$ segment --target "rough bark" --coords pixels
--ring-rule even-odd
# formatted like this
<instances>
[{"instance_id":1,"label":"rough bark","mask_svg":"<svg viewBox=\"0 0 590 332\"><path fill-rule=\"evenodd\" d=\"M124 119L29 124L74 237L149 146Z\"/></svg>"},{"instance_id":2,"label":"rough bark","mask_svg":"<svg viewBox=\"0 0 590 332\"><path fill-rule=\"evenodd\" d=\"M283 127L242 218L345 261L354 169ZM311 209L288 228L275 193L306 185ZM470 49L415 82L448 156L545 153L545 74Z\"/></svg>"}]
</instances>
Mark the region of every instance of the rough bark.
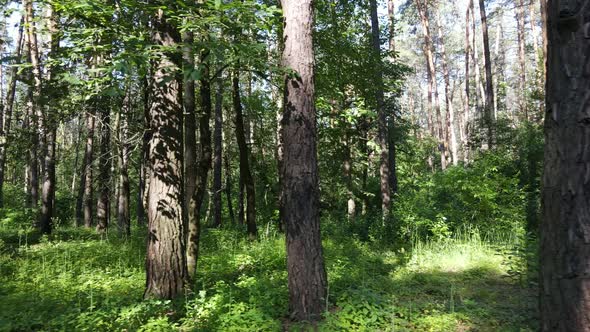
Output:
<instances>
[{"instance_id":1,"label":"rough bark","mask_svg":"<svg viewBox=\"0 0 590 332\"><path fill-rule=\"evenodd\" d=\"M286 228L287 261L289 296L289 309L291 317L297 320L315 321L320 319L325 308L327 280L324 264L320 232L319 207L319 188L316 141L317 133L314 100L314 73L313 64L314 58L312 38L313 22L312 0L281 0L284 18L284 32L283 37L285 44L282 59L283 67L293 70L296 74L286 75L285 82L284 115L282 119L283 127L284 158L282 171L283 199L283 215Z\"/></svg>"},{"instance_id":2,"label":"rough bark","mask_svg":"<svg viewBox=\"0 0 590 332\"><path fill-rule=\"evenodd\" d=\"M218 228L222 223L222 157L223 147L222 149L223 137L222 133L223 127L223 109L222 105L223 101L223 80L220 72L216 78L215 108L214 131L214 144L213 167L213 225Z\"/></svg>"},{"instance_id":3,"label":"rough bark","mask_svg":"<svg viewBox=\"0 0 590 332\"><path fill-rule=\"evenodd\" d=\"M169 299L183 294L188 278L185 251L185 242L183 220L183 182L182 113L181 80L178 68L180 62L175 54L165 53L153 60L154 68L153 78L151 82L151 103L148 122L151 133L150 146L150 181L148 197L148 232L146 266L146 289L143 297ZM155 44L171 48L178 44L180 37L174 26L167 21L162 10L159 10L153 21L152 40Z\"/></svg>"},{"instance_id":4,"label":"rough bark","mask_svg":"<svg viewBox=\"0 0 590 332\"><path fill-rule=\"evenodd\" d=\"M542 200L540 292L540 303L541 331L590 331L590 265L588 259L590 255L590 192L588 170L590 166L590 115L587 110L590 100L590 41L588 37L590 22L590 7L586 1L569 1L572 6L568 8L566 1L549 0L547 5L548 27L548 40L545 127L545 146Z\"/></svg>"},{"instance_id":5,"label":"rough bark","mask_svg":"<svg viewBox=\"0 0 590 332\"><path fill-rule=\"evenodd\" d=\"M376 0L370 0L372 49L375 60L374 80L375 86L375 98L378 128L377 139L377 143L380 149L380 165L379 169L380 179L380 188L382 217L384 221L388 218L390 207L391 196L390 187L389 150L389 135L387 122L387 117L384 105L384 89L381 54L380 39L380 33L377 9L377 4Z\"/></svg>"},{"instance_id":6,"label":"rough bark","mask_svg":"<svg viewBox=\"0 0 590 332\"><path fill-rule=\"evenodd\" d=\"M486 86L485 90L484 119L487 130L487 142L488 148L492 148L493 142L493 133L494 119L493 115L494 105L494 94L492 70L491 56L489 42L489 37L485 4L484 0L479 0L479 5L483 40L484 56L485 80Z\"/></svg>"},{"instance_id":7,"label":"rough bark","mask_svg":"<svg viewBox=\"0 0 590 332\"><path fill-rule=\"evenodd\" d=\"M244 126L244 119L240 93L239 86L239 72L237 69L233 72L232 79L232 97L235 116L236 136L239 152L240 178L243 182L246 195L246 219L247 231L250 238L255 238L257 235L255 193L254 181L253 179L249 161L250 157L250 153L246 141L246 134Z\"/></svg>"},{"instance_id":8,"label":"rough bark","mask_svg":"<svg viewBox=\"0 0 590 332\"><path fill-rule=\"evenodd\" d=\"M206 51L201 54L201 67L202 73L199 90L201 107L199 118L200 144L200 152L198 164L197 179L197 185L193 195L194 197L194 206L190 207L195 217L189 221L188 240L187 261L189 273L193 276L196 271L197 262L199 250L200 224L202 205L207 189L209 168L211 168L212 158L210 119L212 110L211 89L209 61L210 52Z\"/></svg>"}]
</instances>

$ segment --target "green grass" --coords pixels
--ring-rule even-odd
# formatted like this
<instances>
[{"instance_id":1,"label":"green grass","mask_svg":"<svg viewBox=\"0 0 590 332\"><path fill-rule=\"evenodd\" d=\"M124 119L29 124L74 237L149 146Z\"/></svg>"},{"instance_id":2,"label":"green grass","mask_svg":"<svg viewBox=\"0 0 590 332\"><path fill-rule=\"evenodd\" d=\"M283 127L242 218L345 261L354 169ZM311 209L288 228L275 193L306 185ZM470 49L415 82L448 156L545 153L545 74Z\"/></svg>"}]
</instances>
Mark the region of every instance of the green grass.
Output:
<instances>
[{"instance_id":1,"label":"green grass","mask_svg":"<svg viewBox=\"0 0 590 332\"><path fill-rule=\"evenodd\" d=\"M171 331L279 331L288 325L291 330L305 330L305 326L289 324L287 315L288 297L284 241L282 235L266 231L259 242L249 243L240 232L233 230L205 230L202 236L202 251L194 292L176 301L141 301L144 284L144 232L135 228L132 239L122 240L114 236L102 239L89 230L66 228L59 229L50 237L40 237L29 229L20 229L0 223L0 331ZM324 249L329 280L329 296L325 318L316 329L323 331L536 331L535 289L524 287L507 273L511 265L505 250L511 243L488 244L475 236L424 243L415 243L410 250L391 250L378 245L339 236L324 237Z\"/></svg>"}]
</instances>

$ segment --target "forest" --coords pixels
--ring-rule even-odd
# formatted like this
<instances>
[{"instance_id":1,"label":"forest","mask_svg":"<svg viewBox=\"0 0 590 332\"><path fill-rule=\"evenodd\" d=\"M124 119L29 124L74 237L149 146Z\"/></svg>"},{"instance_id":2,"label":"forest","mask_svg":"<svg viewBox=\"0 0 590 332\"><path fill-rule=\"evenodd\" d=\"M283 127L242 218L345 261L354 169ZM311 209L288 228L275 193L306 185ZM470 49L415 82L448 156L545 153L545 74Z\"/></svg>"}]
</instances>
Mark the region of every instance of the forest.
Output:
<instances>
[{"instance_id":1,"label":"forest","mask_svg":"<svg viewBox=\"0 0 590 332\"><path fill-rule=\"evenodd\" d=\"M0 331L590 331L590 10L585 0L0 0Z\"/></svg>"}]
</instances>

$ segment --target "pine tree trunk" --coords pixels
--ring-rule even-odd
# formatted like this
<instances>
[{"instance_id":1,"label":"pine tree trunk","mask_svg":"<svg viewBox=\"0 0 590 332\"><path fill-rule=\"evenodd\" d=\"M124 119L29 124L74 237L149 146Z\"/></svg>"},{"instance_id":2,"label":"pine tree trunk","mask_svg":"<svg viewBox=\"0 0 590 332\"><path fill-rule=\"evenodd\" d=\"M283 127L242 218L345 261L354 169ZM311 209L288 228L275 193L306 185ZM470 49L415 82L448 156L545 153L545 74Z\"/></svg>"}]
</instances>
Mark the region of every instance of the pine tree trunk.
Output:
<instances>
[{"instance_id":1,"label":"pine tree trunk","mask_svg":"<svg viewBox=\"0 0 590 332\"><path fill-rule=\"evenodd\" d=\"M484 55L485 79L486 84L485 95L485 106L484 117L487 130L487 146L491 149L493 145L493 133L494 119L493 115L494 105L494 93L492 71L491 56L489 42L487 19L484 0L479 0L479 4L483 41Z\"/></svg>"},{"instance_id":2,"label":"pine tree trunk","mask_svg":"<svg viewBox=\"0 0 590 332\"><path fill-rule=\"evenodd\" d=\"M87 134L83 165L85 166L84 175L81 179L81 187L83 191L83 222L85 227L88 228L92 227L93 221L93 210L92 206L93 200L93 172L94 150L95 113L95 105L91 105L89 110L86 115L86 134Z\"/></svg>"},{"instance_id":3,"label":"pine tree trunk","mask_svg":"<svg viewBox=\"0 0 590 332\"><path fill-rule=\"evenodd\" d=\"M223 119L223 110L222 106L223 100L223 80L220 72L216 78L217 87L215 97L215 110L214 133L214 145L213 168L213 225L217 227L221 226L222 222L222 149L223 137L222 133Z\"/></svg>"},{"instance_id":4,"label":"pine tree trunk","mask_svg":"<svg viewBox=\"0 0 590 332\"><path fill-rule=\"evenodd\" d=\"M153 60L154 71L151 83L151 104L149 112L149 127L152 134L150 142L150 181L148 197L148 231L146 269L146 283L145 298L169 299L182 295L188 282L188 275L185 252L185 244L183 216L183 190L182 107L180 69L178 70L179 63L174 63L171 55L163 54ZM180 42L179 33L166 19L161 8L154 19L152 39L155 44L172 49Z\"/></svg>"},{"instance_id":5,"label":"pine tree trunk","mask_svg":"<svg viewBox=\"0 0 590 332\"><path fill-rule=\"evenodd\" d=\"M445 91L446 124L445 141L446 146L450 147L452 164L457 165L458 163L457 153L458 148L455 127L455 114L452 101L452 94L450 86L450 76L447 62L447 58L444 40L444 36L442 32L442 28L439 15L437 15L437 20L438 36L440 44L440 49Z\"/></svg>"},{"instance_id":6,"label":"pine tree trunk","mask_svg":"<svg viewBox=\"0 0 590 332\"><path fill-rule=\"evenodd\" d=\"M428 2L425 0L415 0L417 6L421 21L424 39L424 53L426 61L429 83L428 92L429 111L431 115L433 112L436 117L436 130L430 130L435 134L439 144L438 149L440 153L441 167L443 170L447 167L444 143L444 136L439 99L438 88L434 58L434 47L430 30L430 26L428 8ZM433 129L434 129L434 124L432 124L432 120L430 120Z\"/></svg>"},{"instance_id":7,"label":"pine tree trunk","mask_svg":"<svg viewBox=\"0 0 590 332\"><path fill-rule=\"evenodd\" d=\"M208 59L210 55L209 51L204 51L201 55L202 76L199 89L201 106L201 111L199 117L200 141L200 156L198 164L196 187L194 194L194 206L190 207L194 217L190 219L189 226L187 257L188 270L192 278L196 270L199 250L200 222L203 201L207 190L209 168L211 168L212 156L210 120L212 109L210 72Z\"/></svg>"},{"instance_id":8,"label":"pine tree trunk","mask_svg":"<svg viewBox=\"0 0 590 332\"><path fill-rule=\"evenodd\" d=\"M129 120L131 109L131 87L129 86L126 91L120 116L118 134L119 132L119 152L118 156L119 172L117 207L118 230L120 236L130 236L130 184L128 168L129 158L131 152L128 134L129 130Z\"/></svg>"},{"instance_id":9,"label":"pine tree trunk","mask_svg":"<svg viewBox=\"0 0 590 332\"><path fill-rule=\"evenodd\" d=\"M246 133L244 127L244 120L239 87L239 72L236 68L233 73L232 78L232 94L233 106L235 114L236 136L239 151L240 167L240 177L243 183L246 193L246 222L248 234L251 239L255 239L257 235L256 216L255 191L254 182L250 168L249 160L250 154L246 141Z\"/></svg>"},{"instance_id":10,"label":"pine tree trunk","mask_svg":"<svg viewBox=\"0 0 590 332\"><path fill-rule=\"evenodd\" d=\"M52 216L54 211L56 174L55 175L56 152L56 146L57 120L55 117L55 109L48 112L44 112L42 125L46 134L45 142L46 148L44 158L44 168L42 191L42 200L41 213L39 222L42 233L50 233L53 226ZM49 64L56 57L59 45L57 21L56 13L50 4L49 11L49 35L50 39ZM47 68L48 84L50 88L45 90L49 91L55 89L54 84L54 79L56 68L51 65ZM54 102L50 105L55 107Z\"/></svg>"},{"instance_id":11,"label":"pine tree trunk","mask_svg":"<svg viewBox=\"0 0 590 332\"><path fill-rule=\"evenodd\" d=\"M4 207L3 186L5 181L6 165L6 159L7 149L10 143L11 127L13 110L16 91L16 85L18 77L18 69L16 65L10 69L10 81L8 85L4 110L3 120L0 124L0 208ZM24 19L21 19L18 32L18 36L16 40L15 60L15 64L20 64L21 60L23 39Z\"/></svg>"},{"instance_id":12,"label":"pine tree trunk","mask_svg":"<svg viewBox=\"0 0 590 332\"><path fill-rule=\"evenodd\" d=\"M29 183L27 188L28 204L29 207L37 207L39 199L39 174L38 151L44 152L39 133L41 109L40 98L41 98L42 82L36 30L34 20L32 0L23 0L24 15L25 21L25 40L28 50L28 59L31 64L33 86L29 88L27 105L28 107L28 129L31 136L31 145L29 153L28 170Z\"/></svg>"},{"instance_id":13,"label":"pine tree trunk","mask_svg":"<svg viewBox=\"0 0 590 332\"><path fill-rule=\"evenodd\" d=\"M194 37L192 32L187 31L183 33L183 62L184 78L183 93L184 117L184 205L183 211L187 232L187 266L189 275L193 277L196 272L196 266L198 258L199 220L198 210L196 206L197 171L196 111L195 96L195 84L194 79L190 76L195 68L193 47Z\"/></svg>"},{"instance_id":14,"label":"pine tree trunk","mask_svg":"<svg viewBox=\"0 0 590 332\"><path fill-rule=\"evenodd\" d=\"M184 80L183 84L184 128L184 217L187 225L194 224L196 217L194 211L195 202L194 201L194 194L196 186L197 177L196 138L196 116L195 93L195 82L191 75L195 69L193 46L194 40L193 32L187 31L183 33L183 62ZM191 269L188 273L192 273Z\"/></svg>"},{"instance_id":15,"label":"pine tree trunk","mask_svg":"<svg viewBox=\"0 0 590 332\"><path fill-rule=\"evenodd\" d=\"M380 43L380 33L377 9L377 4L376 0L370 0L372 40L372 48L373 54L376 60L374 72L375 84L375 98L378 127L377 140L380 150L380 166L379 170L380 176L380 188L381 200L382 218L384 222L388 218L390 207L391 196L390 185L389 152L389 136L386 112L384 108L384 89L381 54Z\"/></svg>"},{"instance_id":16,"label":"pine tree trunk","mask_svg":"<svg viewBox=\"0 0 590 332\"><path fill-rule=\"evenodd\" d=\"M296 320L316 321L320 319L325 307L327 292L327 279L324 263L320 229L319 206L319 188L316 141L317 133L314 100L314 58L312 38L313 22L312 0L281 0L284 18L284 34L285 48L283 52L282 63L283 67L294 71L298 75L287 75L285 81L285 95L283 125L284 159L283 168L281 172L283 189L282 209L286 228L287 262L289 293L289 314Z\"/></svg>"},{"instance_id":17,"label":"pine tree trunk","mask_svg":"<svg viewBox=\"0 0 590 332\"><path fill-rule=\"evenodd\" d=\"M587 110L590 99L590 41L588 33L590 6L582 0L570 2L573 6L568 10L564 1L549 0L547 9L548 23L548 45L545 126L545 146L542 197L541 249L540 290L540 303L541 331L590 331L590 266L587 261L590 256L590 206L588 202L590 195L588 171L590 160L590 145L588 139L590 116Z\"/></svg>"},{"instance_id":18,"label":"pine tree trunk","mask_svg":"<svg viewBox=\"0 0 590 332\"><path fill-rule=\"evenodd\" d=\"M110 217L110 192L111 168L110 129L110 107L106 105L107 103L104 97L99 97L99 108L102 108L99 112L100 118L100 148L98 162L99 198L98 196L96 211L96 218L97 222L96 231L99 233L106 233L107 231Z\"/></svg>"},{"instance_id":19,"label":"pine tree trunk","mask_svg":"<svg viewBox=\"0 0 590 332\"><path fill-rule=\"evenodd\" d=\"M518 0L516 19L517 21L517 32L518 52L519 74L519 83L517 95L520 114L524 118L525 122L529 120L526 98L526 69L525 30L525 9L524 0Z\"/></svg>"},{"instance_id":20,"label":"pine tree trunk","mask_svg":"<svg viewBox=\"0 0 590 332\"><path fill-rule=\"evenodd\" d=\"M461 131L463 132L462 139L464 163L468 161L469 150L469 146L467 142L469 134L470 110L471 97L470 90L470 61L471 49L470 34L471 26L470 22L471 12L471 8L474 0L469 0L466 11L465 40L465 61L465 98L463 116L463 125Z\"/></svg>"}]
</instances>

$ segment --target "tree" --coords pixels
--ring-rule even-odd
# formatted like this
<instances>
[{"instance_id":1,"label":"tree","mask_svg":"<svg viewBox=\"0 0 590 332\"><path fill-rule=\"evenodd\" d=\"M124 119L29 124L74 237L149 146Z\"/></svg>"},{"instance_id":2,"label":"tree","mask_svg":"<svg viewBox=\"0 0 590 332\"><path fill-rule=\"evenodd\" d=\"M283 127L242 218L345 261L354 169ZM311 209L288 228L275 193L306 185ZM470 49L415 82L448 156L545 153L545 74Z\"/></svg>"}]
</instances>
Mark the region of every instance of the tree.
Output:
<instances>
[{"instance_id":1,"label":"tree","mask_svg":"<svg viewBox=\"0 0 590 332\"><path fill-rule=\"evenodd\" d=\"M151 105L149 111L149 126L151 134L149 158L150 162L150 183L148 197L148 231L146 269L146 283L145 298L161 298L170 299L182 294L187 283L188 273L185 252L185 243L182 206L183 202L182 166L183 162L182 149L182 115L181 82L178 68L181 64L173 62L179 56L163 51L153 60L154 66L153 78L151 82ZM169 50L177 46L180 40L179 32L167 19L160 7L153 18L153 27L152 42Z\"/></svg>"},{"instance_id":2,"label":"tree","mask_svg":"<svg viewBox=\"0 0 590 332\"><path fill-rule=\"evenodd\" d=\"M222 224L222 168L223 132L222 134L223 127L223 81L221 71L216 78L215 105L214 134L213 177L213 207L214 211L213 216L213 225L217 227Z\"/></svg>"},{"instance_id":3,"label":"tree","mask_svg":"<svg viewBox=\"0 0 590 332\"><path fill-rule=\"evenodd\" d=\"M491 59L489 42L487 18L484 0L479 0L479 4L483 39L484 55L485 79L486 84L485 93L485 109L484 114L485 124L487 128L487 140L488 148L491 148L493 143L493 127L494 117L493 113L494 109L494 94Z\"/></svg>"},{"instance_id":4,"label":"tree","mask_svg":"<svg viewBox=\"0 0 590 332\"><path fill-rule=\"evenodd\" d=\"M287 262L289 293L289 309L292 317L297 320L315 321L321 318L327 294L327 279L324 264L320 232L319 207L319 190L316 139L316 119L314 101L314 56L312 39L313 21L312 0L281 0L284 22L282 66L287 70L285 81L284 113L282 118L283 158L281 173L282 179L282 210L286 232Z\"/></svg>"},{"instance_id":5,"label":"tree","mask_svg":"<svg viewBox=\"0 0 590 332\"><path fill-rule=\"evenodd\" d=\"M549 0L547 4L548 33L545 127L545 150L542 198L541 249L540 294L541 331L589 331L590 294L588 280L589 268L587 262L590 252L588 244L590 225L590 205L587 200L590 195L587 171L590 153L590 146L586 138L590 122L590 115L585 112L590 94L590 78L587 71L590 55L590 41L588 37L587 23L582 23L590 14L590 8L581 1L576 1L575 11L566 11L560 1Z\"/></svg>"},{"instance_id":6,"label":"tree","mask_svg":"<svg viewBox=\"0 0 590 332\"><path fill-rule=\"evenodd\" d=\"M6 168L6 160L7 150L10 139L12 118L14 106L14 102L16 93L17 73L17 68L16 66L10 69L10 80L8 86L8 90L6 94L6 100L2 114L2 121L0 121L0 209L4 204L3 187L5 178ZM20 21L15 52L15 63L19 65L21 61L23 38L24 18Z\"/></svg>"},{"instance_id":7,"label":"tree","mask_svg":"<svg viewBox=\"0 0 590 332\"><path fill-rule=\"evenodd\" d=\"M380 39L380 33L376 0L371 0L370 4L372 36L372 47L375 59L375 68L374 72L375 82L375 99L378 128L377 140L380 150L380 181L382 218L385 220L389 213L391 196L390 185L389 142L389 136L386 113L384 107L384 91Z\"/></svg>"},{"instance_id":8,"label":"tree","mask_svg":"<svg viewBox=\"0 0 590 332\"><path fill-rule=\"evenodd\" d=\"M131 112L131 87L127 86L126 88L121 111L119 115L118 141L119 145L118 157L119 175L118 188L117 209L118 231L121 236L130 236L130 183L128 167L129 167L129 159L131 151L131 145L129 141L129 119Z\"/></svg>"},{"instance_id":9,"label":"tree","mask_svg":"<svg viewBox=\"0 0 590 332\"><path fill-rule=\"evenodd\" d=\"M236 135L239 150L240 176L246 191L246 224L250 238L253 239L257 236L256 217L255 191L254 182L250 168L249 157L250 159L250 153L246 141L246 135L244 127L244 120L239 85L239 70L234 70L232 77L232 98L235 115Z\"/></svg>"}]
</instances>

